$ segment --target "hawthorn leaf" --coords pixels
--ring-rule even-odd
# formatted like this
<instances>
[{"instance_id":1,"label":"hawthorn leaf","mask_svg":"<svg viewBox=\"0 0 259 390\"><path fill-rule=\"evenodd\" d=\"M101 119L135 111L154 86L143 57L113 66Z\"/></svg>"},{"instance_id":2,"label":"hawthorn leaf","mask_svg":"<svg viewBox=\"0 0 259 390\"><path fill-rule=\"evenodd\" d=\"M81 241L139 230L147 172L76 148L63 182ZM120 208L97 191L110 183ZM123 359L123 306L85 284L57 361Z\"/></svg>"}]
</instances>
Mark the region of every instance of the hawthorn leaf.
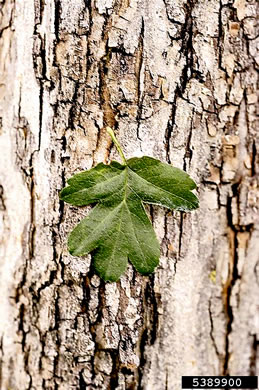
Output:
<instances>
[{"instance_id":1,"label":"hawthorn leaf","mask_svg":"<svg viewBox=\"0 0 259 390\"><path fill-rule=\"evenodd\" d=\"M75 175L67 181L68 185L60 192L60 199L75 206L83 206L91 204L96 204L87 217L82 220L69 235L68 246L70 253L75 256L82 256L92 252L95 271L106 281L116 281L126 271L128 258L139 273L146 275L152 273L159 262L160 248L151 223L142 202L160 205L166 208L187 211L196 209L199 204L198 199L191 191L196 188L196 184L186 172L150 157L132 158L126 161L120 149L124 164L113 161L108 165L101 163L89 170Z\"/></svg>"}]
</instances>

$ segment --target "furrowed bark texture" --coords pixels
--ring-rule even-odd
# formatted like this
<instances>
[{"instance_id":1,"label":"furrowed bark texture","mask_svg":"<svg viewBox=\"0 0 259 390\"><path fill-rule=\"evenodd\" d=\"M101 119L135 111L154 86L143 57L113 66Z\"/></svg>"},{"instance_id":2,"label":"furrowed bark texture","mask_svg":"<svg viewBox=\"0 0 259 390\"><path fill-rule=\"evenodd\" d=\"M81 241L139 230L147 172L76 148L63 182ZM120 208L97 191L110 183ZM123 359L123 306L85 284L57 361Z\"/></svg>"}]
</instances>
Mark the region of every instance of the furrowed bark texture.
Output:
<instances>
[{"instance_id":1,"label":"furrowed bark texture","mask_svg":"<svg viewBox=\"0 0 259 390\"><path fill-rule=\"evenodd\" d=\"M1 390L32 389L173 389L181 389L181 375L258 375L258 314L259 276L258 179L259 170L258 153L259 143L255 128L256 84L256 1L241 0L76 0L0 0L0 148L0 241L1 245L0 280L0 332ZM127 272L118 283L104 283L92 270L90 256L83 258L72 257L67 251L66 242L69 231L87 212L87 208L72 208L59 201L58 193L72 174L118 157L105 130L106 125L114 128L127 157L149 155L184 169L197 181L201 206L197 211L187 214L151 207L150 215L161 244L160 266L149 278L140 276L129 264Z\"/></svg>"}]
</instances>

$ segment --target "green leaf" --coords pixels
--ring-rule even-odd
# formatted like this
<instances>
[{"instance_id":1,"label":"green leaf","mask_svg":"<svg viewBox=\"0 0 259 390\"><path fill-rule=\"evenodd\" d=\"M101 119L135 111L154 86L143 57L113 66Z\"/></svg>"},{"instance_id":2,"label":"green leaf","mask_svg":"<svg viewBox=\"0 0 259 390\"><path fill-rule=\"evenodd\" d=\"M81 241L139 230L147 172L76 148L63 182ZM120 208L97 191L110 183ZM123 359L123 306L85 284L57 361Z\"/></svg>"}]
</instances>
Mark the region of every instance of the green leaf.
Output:
<instances>
[{"instance_id":1,"label":"green leaf","mask_svg":"<svg viewBox=\"0 0 259 390\"><path fill-rule=\"evenodd\" d=\"M75 256L82 256L92 252L95 271L106 281L116 281L127 268L128 258L140 274L147 275L153 272L159 261L160 250L158 241L150 221L143 206L143 202L160 205L172 209L187 211L192 210L198 207L198 198L190 191L196 188L194 181L183 171L153 158L144 156L140 158L124 159L124 165L113 161L110 165L100 164L90 170L74 175L68 182L69 186L63 189L60 194L60 198L66 202L78 206L83 206L94 203L96 204L87 217L82 220L69 235L68 246L70 253Z\"/></svg>"}]
</instances>

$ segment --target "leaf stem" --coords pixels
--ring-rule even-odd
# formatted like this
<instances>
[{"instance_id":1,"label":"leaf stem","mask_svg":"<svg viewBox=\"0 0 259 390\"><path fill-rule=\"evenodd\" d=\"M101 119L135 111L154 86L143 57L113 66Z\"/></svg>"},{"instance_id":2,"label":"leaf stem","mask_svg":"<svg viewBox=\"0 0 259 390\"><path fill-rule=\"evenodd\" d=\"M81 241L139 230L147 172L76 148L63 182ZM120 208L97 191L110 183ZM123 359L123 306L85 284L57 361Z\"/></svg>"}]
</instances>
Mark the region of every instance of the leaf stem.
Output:
<instances>
[{"instance_id":1,"label":"leaf stem","mask_svg":"<svg viewBox=\"0 0 259 390\"><path fill-rule=\"evenodd\" d=\"M111 137L120 155L122 160L123 160L124 165L127 165L127 162L120 145L113 131L110 127L106 127L106 130Z\"/></svg>"}]
</instances>

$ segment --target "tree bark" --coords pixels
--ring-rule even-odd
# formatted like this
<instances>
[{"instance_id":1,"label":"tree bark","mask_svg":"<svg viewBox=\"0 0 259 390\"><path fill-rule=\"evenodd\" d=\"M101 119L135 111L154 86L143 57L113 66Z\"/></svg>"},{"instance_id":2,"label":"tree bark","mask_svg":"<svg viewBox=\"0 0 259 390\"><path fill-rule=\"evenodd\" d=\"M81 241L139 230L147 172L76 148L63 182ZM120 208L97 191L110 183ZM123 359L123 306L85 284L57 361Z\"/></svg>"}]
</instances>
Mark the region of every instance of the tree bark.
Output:
<instances>
[{"instance_id":1,"label":"tree bark","mask_svg":"<svg viewBox=\"0 0 259 390\"><path fill-rule=\"evenodd\" d=\"M0 118L0 241L1 245L0 278L0 390L37 389L171 389L181 389L181 375L255 375L258 370L259 225L258 220L258 137L255 126L256 84L256 2L252 0L76 0L22 0L0 0ZM130 266L118 283L105 283L93 272L90 255L84 258L73 257L68 253L66 244L69 231L87 213L87 208L74 208L60 203L58 194L69 177L102 161L106 162L119 157L105 131L106 125L114 128L127 157L149 155L187 171L198 182L199 210L186 214L150 206L150 216L161 245L160 265L150 277L141 276Z\"/></svg>"}]
</instances>

